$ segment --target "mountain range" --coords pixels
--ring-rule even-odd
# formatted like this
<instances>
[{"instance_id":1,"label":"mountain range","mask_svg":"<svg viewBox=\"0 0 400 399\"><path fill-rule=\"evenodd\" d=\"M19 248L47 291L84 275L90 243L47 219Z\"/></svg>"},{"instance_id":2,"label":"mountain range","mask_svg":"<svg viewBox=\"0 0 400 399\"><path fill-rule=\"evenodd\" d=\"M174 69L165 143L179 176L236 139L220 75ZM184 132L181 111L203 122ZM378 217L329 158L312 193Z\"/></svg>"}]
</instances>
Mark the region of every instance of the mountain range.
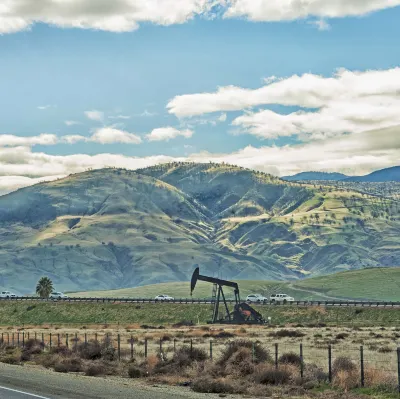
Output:
<instances>
[{"instance_id":1,"label":"mountain range","mask_svg":"<svg viewBox=\"0 0 400 399\"><path fill-rule=\"evenodd\" d=\"M375 171L367 175L361 176L348 176L344 174L339 173L319 172L302 172L295 175L282 177L282 180L289 181L303 181L307 180L312 181L322 180L329 181L361 182L384 182L393 181L400 182L400 166L396 166L394 167L386 168L381 170Z\"/></svg>"},{"instance_id":2,"label":"mountain range","mask_svg":"<svg viewBox=\"0 0 400 399\"><path fill-rule=\"evenodd\" d=\"M267 174L225 164L171 163L134 171L108 168L71 175L65 178L24 188L0 197L0 286L21 293L32 293L39 277L46 275L50 277L58 290L90 290L112 289L164 282L189 280L195 265L199 265L203 273L232 279L273 280L292 280L370 266L400 266L400 226L398 202L325 186L304 185L285 181Z\"/></svg>"}]
</instances>

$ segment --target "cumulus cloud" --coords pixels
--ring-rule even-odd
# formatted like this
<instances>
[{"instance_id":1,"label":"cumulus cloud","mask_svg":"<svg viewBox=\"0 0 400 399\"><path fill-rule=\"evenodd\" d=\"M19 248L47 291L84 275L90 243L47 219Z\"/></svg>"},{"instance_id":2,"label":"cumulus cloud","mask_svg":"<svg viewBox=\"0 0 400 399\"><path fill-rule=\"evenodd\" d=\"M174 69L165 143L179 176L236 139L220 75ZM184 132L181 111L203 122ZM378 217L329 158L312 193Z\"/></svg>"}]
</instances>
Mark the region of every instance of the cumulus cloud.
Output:
<instances>
[{"instance_id":1,"label":"cumulus cloud","mask_svg":"<svg viewBox=\"0 0 400 399\"><path fill-rule=\"evenodd\" d=\"M196 15L203 15L208 13L214 5L223 0L115 0L111 1L107 0L68 0L64 1L54 0L4 0L0 6L0 33L10 33L29 28L34 24L40 22L61 27L92 29L116 32L126 32L136 30L143 21L161 25L168 25L184 23Z\"/></svg>"},{"instance_id":2,"label":"cumulus cloud","mask_svg":"<svg viewBox=\"0 0 400 399\"><path fill-rule=\"evenodd\" d=\"M400 5L400 0L314 0L310 1L298 0L186 0L88 0L3 0L0 6L0 33L11 33L27 29L36 23L44 23L61 27L103 30L113 32L124 32L136 30L141 23L149 22L160 25L168 25L184 23L198 15L209 19L216 19L221 13L226 18L245 18L252 21L280 21L301 19L310 17L325 18L334 18L347 16L364 15L371 12L393 7Z\"/></svg>"},{"instance_id":3,"label":"cumulus cloud","mask_svg":"<svg viewBox=\"0 0 400 399\"><path fill-rule=\"evenodd\" d=\"M335 18L349 16L358 16L400 5L400 0L313 0L309 1L299 0L270 0L266 1L244 0L229 0L229 6L224 14L225 18L244 17L252 21L286 21L306 18L312 16L327 18Z\"/></svg>"},{"instance_id":4,"label":"cumulus cloud","mask_svg":"<svg viewBox=\"0 0 400 399\"><path fill-rule=\"evenodd\" d=\"M45 110L50 108L54 106L51 105L44 105L36 107L40 110ZM1 24L1 19L0 22Z\"/></svg>"},{"instance_id":5,"label":"cumulus cloud","mask_svg":"<svg viewBox=\"0 0 400 399\"><path fill-rule=\"evenodd\" d=\"M38 136L18 136L6 134L2 134L4 135L0 135L0 146L22 146L45 145L53 145L57 143L57 136L53 134L41 134Z\"/></svg>"},{"instance_id":6,"label":"cumulus cloud","mask_svg":"<svg viewBox=\"0 0 400 399\"><path fill-rule=\"evenodd\" d=\"M267 84L260 88L253 90L233 86L221 87L215 92L182 95L174 98L167 104L169 112L179 117L189 117L213 112L245 110L256 106L276 104L288 106L295 106L304 109L287 115L267 110L252 112L248 111L234 120L233 125L242 127L249 133L266 138L299 134L311 134L313 138L352 132L357 132L400 124L400 67L387 70L361 71L338 70L331 78L312 74L296 75L277 81L275 77L264 80Z\"/></svg>"},{"instance_id":7,"label":"cumulus cloud","mask_svg":"<svg viewBox=\"0 0 400 399\"><path fill-rule=\"evenodd\" d=\"M104 113L100 111L96 110L92 110L90 111L85 111L85 114L87 118L91 120L98 121L102 122L104 119Z\"/></svg>"},{"instance_id":8,"label":"cumulus cloud","mask_svg":"<svg viewBox=\"0 0 400 399\"><path fill-rule=\"evenodd\" d=\"M67 136L62 136L59 140L59 142L64 143L70 144L74 144L81 141L87 141L87 138L83 136L79 135L65 135Z\"/></svg>"},{"instance_id":9,"label":"cumulus cloud","mask_svg":"<svg viewBox=\"0 0 400 399\"><path fill-rule=\"evenodd\" d=\"M140 137L132 133L111 127L105 127L99 129L91 136L90 141L97 142L103 144L119 143L136 144L140 144L142 140Z\"/></svg>"},{"instance_id":10,"label":"cumulus cloud","mask_svg":"<svg viewBox=\"0 0 400 399\"><path fill-rule=\"evenodd\" d=\"M29 186L46 181L52 181L58 178L62 178L64 176L56 176L48 176L37 178L33 178L25 176L0 176L0 196L16 190L20 188Z\"/></svg>"},{"instance_id":11,"label":"cumulus cloud","mask_svg":"<svg viewBox=\"0 0 400 399\"><path fill-rule=\"evenodd\" d=\"M150 141L168 141L179 136L183 136L184 138L188 138L192 137L193 133L193 131L188 129L184 130L179 130L175 128L171 127L166 127L162 128L159 128L155 129L150 133L146 135L147 140Z\"/></svg>"},{"instance_id":12,"label":"cumulus cloud","mask_svg":"<svg viewBox=\"0 0 400 399\"><path fill-rule=\"evenodd\" d=\"M194 153L188 156L176 158L163 155L144 157L131 157L115 154L103 154L93 155L79 154L63 156L58 156L34 152L28 147L0 147L0 176L22 177L22 183L24 177L49 179L49 176L63 176L73 173L82 172L90 168L94 169L111 166L134 169L172 161L215 162L225 162L267 172L280 176L310 170L337 171L352 174L365 174L377 169L398 165L400 149L400 126L351 134L339 138L337 137L297 145L280 147L274 146L256 148L252 145L232 153L213 154L208 152ZM14 186L10 183L10 192Z\"/></svg>"}]
</instances>

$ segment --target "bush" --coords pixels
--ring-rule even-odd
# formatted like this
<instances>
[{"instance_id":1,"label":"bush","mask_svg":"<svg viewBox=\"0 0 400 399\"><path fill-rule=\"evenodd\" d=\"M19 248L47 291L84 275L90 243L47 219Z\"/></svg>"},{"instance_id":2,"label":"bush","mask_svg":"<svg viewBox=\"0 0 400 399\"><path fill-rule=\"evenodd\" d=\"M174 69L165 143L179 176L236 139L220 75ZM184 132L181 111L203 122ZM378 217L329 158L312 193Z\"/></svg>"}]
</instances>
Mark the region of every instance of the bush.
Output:
<instances>
[{"instance_id":1,"label":"bush","mask_svg":"<svg viewBox=\"0 0 400 399\"><path fill-rule=\"evenodd\" d=\"M350 359L346 357L338 357L333 363L332 368L332 373L337 375L340 371L344 371L348 372L353 371L357 369L356 365Z\"/></svg>"},{"instance_id":2,"label":"bush","mask_svg":"<svg viewBox=\"0 0 400 399\"><path fill-rule=\"evenodd\" d=\"M234 336L236 335L229 332L223 331L222 331L217 334L213 336L215 337L213 338L219 338L223 339L236 337Z\"/></svg>"},{"instance_id":3,"label":"bush","mask_svg":"<svg viewBox=\"0 0 400 399\"><path fill-rule=\"evenodd\" d=\"M297 366L301 366L302 362L300 356L294 353L284 353L286 354L282 354L279 359L279 362L285 364L291 364Z\"/></svg>"},{"instance_id":4,"label":"bush","mask_svg":"<svg viewBox=\"0 0 400 399\"><path fill-rule=\"evenodd\" d=\"M66 358L55 364L54 369L55 370L53 371L66 373L71 372L78 372L82 371L82 363L81 359L74 357L72 358Z\"/></svg>"},{"instance_id":5,"label":"bush","mask_svg":"<svg viewBox=\"0 0 400 399\"><path fill-rule=\"evenodd\" d=\"M268 335L270 336L278 338L290 337L291 338L297 338L304 337L305 335L305 334L301 332L296 330L291 330L284 329L273 332L272 332Z\"/></svg>"},{"instance_id":6,"label":"bush","mask_svg":"<svg viewBox=\"0 0 400 399\"><path fill-rule=\"evenodd\" d=\"M128 374L130 378L140 378L144 376L145 374L145 373L142 369L135 365L130 365L128 369Z\"/></svg>"},{"instance_id":7,"label":"bush","mask_svg":"<svg viewBox=\"0 0 400 399\"><path fill-rule=\"evenodd\" d=\"M103 363L93 363L93 364L89 364L86 369L85 374L87 376L97 376L106 374L106 369Z\"/></svg>"},{"instance_id":8,"label":"bush","mask_svg":"<svg viewBox=\"0 0 400 399\"><path fill-rule=\"evenodd\" d=\"M252 354L250 348L241 348L230 357L227 361L225 367L225 372L228 374L240 376L245 376L253 374L255 369L255 365L252 361Z\"/></svg>"},{"instance_id":9,"label":"bush","mask_svg":"<svg viewBox=\"0 0 400 399\"><path fill-rule=\"evenodd\" d=\"M212 379L208 377L202 377L194 381L192 385L192 389L196 392L206 393L227 394L240 394L245 393L246 387L242 384L233 384L230 380L229 382L222 379L216 380Z\"/></svg>"},{"instance_id":10,"label":"bush","mask_svg":"<svg viewBox=\"0 0 400 399\"><path fill-rule=\"evenodd\" d=\"M229 342L222 352L221 358L217 361L219 365L225 365L232 356L243 348L248 348L251 352L254 344L254 362L257 363L264 362L268 362L272 361L272 359L269 352L258 342L252 343L254 342L242 339Z\"/></svg>"},{"instance_id":11,"label":"bush","mask_svg":"<svg viewBox=\"0 0 400 399\"><path fill-rule=\"evenodd\" d=\"M50 351L51 354L59 354L63 356L68 356L72 354L72 352L68 347L64 346L58 346L56 347L52 347Z\"/></svg>"},{"instance_id":12,"label":"bush","mask_svg":"<svg viewBox=\"0 0 400 399\"><path fill-rule=\"evenodd\" d=\"M285 384L289 382L291 378L291 374L289 370L285 368L275 369L270 366L266 366L268 367L261 368L255 373L254 378L255 382L260 384L273 385L280 385Z\"/></svg>"},{"instance_id":13,"label":"bush","mask_svg":"<svg viewBox=\"0 0 400 399\"><path fill-rule=\"evenodd\" d=\"M85 359L92 360L100 359L102 356L102 350L101 346L99 342L94 340L86 343L79 344L77 348L77 350L81 358Z\"/></svg>"},{"instance_id":14,"label":"bush","mask_svg":"<svg viewBox=\"0 0 400 399\"><path fill-rule=\"evenodd\" d=\"M338 339L342 340L348 337L350 335L346 333L340 333L338 334L337 334L335 338L338 340L340 340Z\"/></svg>"}]
</instances>

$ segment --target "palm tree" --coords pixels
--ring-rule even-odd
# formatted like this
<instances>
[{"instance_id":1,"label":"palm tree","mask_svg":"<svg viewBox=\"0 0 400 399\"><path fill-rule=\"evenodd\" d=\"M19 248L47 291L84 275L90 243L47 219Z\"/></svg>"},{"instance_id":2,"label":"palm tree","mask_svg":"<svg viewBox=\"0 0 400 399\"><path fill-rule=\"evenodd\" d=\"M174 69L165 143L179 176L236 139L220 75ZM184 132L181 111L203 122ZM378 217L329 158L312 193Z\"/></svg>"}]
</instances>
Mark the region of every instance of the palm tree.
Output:
<instances>
[{"instance_id":1,"label":"palm tree","mask_svg":"<svg viewBox=\"0 0 400 399\"><path fill-rule=\"evenodd\" d=\"M50 295L53 290L53 284L51 280L47 277L42 277L38 282L36 288L36 293L42 298L49 298Z\"/></svg>"}]
</instances>

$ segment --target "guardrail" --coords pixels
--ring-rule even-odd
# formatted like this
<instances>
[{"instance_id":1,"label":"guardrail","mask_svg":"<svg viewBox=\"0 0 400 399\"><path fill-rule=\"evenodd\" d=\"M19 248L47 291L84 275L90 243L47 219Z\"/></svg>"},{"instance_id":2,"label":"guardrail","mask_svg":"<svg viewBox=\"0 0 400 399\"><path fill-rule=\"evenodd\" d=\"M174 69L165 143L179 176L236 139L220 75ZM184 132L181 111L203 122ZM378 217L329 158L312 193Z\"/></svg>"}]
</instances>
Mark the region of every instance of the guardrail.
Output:
<instances>
[{"instance_id":1,"label":"guardrail","mask_svg":"<svg viewBox=\"0 0 400 399\"><path fill-rule=\"evenodd\" d=\"M82 302L105 303L154 303L177 304L213 304L214 300L205 298L201 299L185 298L174 299L165 301L147 298L110 298L88 297L73 297L57 299L47 299L35 297L21 296L23 297L0 298L0 301L27 301L50 302L66 302L71 303ZM359 307L400 307L400 302L376 301L295 301L284 304L278 302L264 301L265 302L253 303L258 305L293 306L305 307L310 306L320 306ZM234 303L234 299L227 299L227 303Z\"/></svg>"}]
</instances>

